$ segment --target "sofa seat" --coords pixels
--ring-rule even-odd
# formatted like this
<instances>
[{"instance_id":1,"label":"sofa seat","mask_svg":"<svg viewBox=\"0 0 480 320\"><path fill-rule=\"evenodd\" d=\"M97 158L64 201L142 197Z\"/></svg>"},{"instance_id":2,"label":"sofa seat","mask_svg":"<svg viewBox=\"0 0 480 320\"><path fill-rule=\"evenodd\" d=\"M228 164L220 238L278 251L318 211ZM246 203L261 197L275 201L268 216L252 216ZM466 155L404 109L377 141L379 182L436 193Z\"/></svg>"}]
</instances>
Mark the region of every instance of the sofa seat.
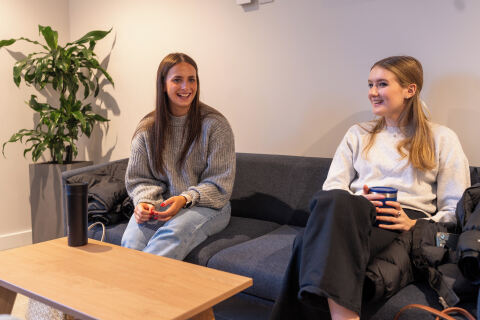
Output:
<instances>
[{"instance_id":1,"label":"sofa seat","mask_svg":"<svg viewBox=\"0 0 480 320\"><path fill-rule=\"evenodd\" d=\"M253 286L243 292L257 297L274 301L280 292L283 276L292 252L292 245L295 237L302 228L288 225L284 225L272 231L259 237L227 248L219 252L209 259L207 266L213 268L253 278Z\"/></svg>"},{"instance_id":2,"label":"sofa seat","mask_svg":"<svg viewBox=\"0 0 480 320\"><path fill-rule=\"evenodd\" d=\"M219 233L210 237L193 250L185 259L185 261L205 266L207 266L209 259L218 252L224 249L256 238L280 227L278 223L262 220L238 217L232 216L229 225ZM124 222L106 227L106 233L104 241L112 244L121 245L121 240L128 222ZM99 224L91 228L88 233L88 237L96 240L100 240L102 235L102 228Z\"/></svg>"},{"instance_id":3,"label":"sofa seat","mask_svg":"<svg viewBox=\"0 0 480 320\"><path fill-rule=\"evenodd\" d=\"M121 246L121 240L128 223L124 221L125 222L119 223L114 225L106 226L105 236L104 241L110 243ZM102 236L102 227L99 225L94 225L88 232L88 237L96 240L100 241Z\"/></svg>"},{"instance_id":4,"label":"sofa seat","mask_svg":"<svg viewBox=\"0 0 480 320\"><path fill-rule=\"evenodd\" d=\"M429 306L438 310L443 310L443 306L439 303L437 294L434 291L426 282L417 282L407 286L386 301L381 301L375 304L369 304L362 307L362 318L373 320L393 319L393 316L403 307L409 304L419 304ZM427 312L416 309L412 309L405 312L399 319L417 320L432 319L435 317L429 315ZM477 313L476 299L461 301L456 307L460 307L465 309L475 316ZM453 318L460 319L464 319L464 317L461 316Z\"/></svg>"},{"instance_id":5,"label":"sofa seat","mask_svg":"<svg viewBox=\"0 0 480 320\"><path fill-rule=\"evenodd\" d=\"M190 253L185 259L185 261L209 267L210 259L220 252L226 250L230 247L238 245L261 236L278 228L280 224L270 221L246 218L232 216L229 225L222 231L210 237L190 252Z\"/></svg>"}]
</instances>

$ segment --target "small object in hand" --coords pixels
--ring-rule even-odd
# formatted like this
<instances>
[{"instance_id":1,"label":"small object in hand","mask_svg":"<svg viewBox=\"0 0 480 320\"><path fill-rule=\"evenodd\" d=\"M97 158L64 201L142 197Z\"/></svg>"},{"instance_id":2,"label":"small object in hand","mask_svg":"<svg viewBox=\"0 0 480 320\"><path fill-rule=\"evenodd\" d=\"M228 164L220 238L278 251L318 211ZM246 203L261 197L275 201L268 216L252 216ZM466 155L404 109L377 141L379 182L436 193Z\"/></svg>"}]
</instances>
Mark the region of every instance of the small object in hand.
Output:
<instances>
[{"instance_id":1,"label":"small object in hand","mask_svg":"<svg viewBox=\"0 0 480 320\"><path fill-rule=\"evenodd\" d=\"M383 199L378 199L384 204L379 208L393 208L393 207L386 205L386 201L397 201L397 195L398 189L390 187L383 187L379 186L381 187L372 187L369 189L369 193L374 194L380 194L386 197ZM377 226L380 224L390 225L394 223L383 221L381 221L377 220L374 225ZM398 211L396 215L396 217L400 217L400 211ZM377 215L387 216L391 216L392 215L378 214Z\"/></svg>"}]
</instances>

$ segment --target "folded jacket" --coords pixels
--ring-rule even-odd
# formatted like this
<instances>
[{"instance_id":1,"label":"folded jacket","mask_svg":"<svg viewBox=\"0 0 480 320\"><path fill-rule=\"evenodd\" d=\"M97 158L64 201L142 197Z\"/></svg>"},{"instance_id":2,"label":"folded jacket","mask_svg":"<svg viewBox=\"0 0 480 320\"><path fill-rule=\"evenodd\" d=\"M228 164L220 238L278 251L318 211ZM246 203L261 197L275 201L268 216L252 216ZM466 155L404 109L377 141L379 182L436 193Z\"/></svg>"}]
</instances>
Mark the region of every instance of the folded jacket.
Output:
<instances>
[{"instance_id":1,"label":"folded jacket","mask_svg":"<svg viewBox=\"0 0 480 320\"><path fill-rule=\"evenodd\" d=\"M101 168L92 172L80 175L74 176L68 179L68 183L88 183L88 211L89 221L100 221L107 224L113 224L131 216L133 212L133 203L127 200L128 196L125 186L125 170L124 166L119 165L116 165L105 168Z\"/></svg>"},{"instance_id":2,"label":"folded jacket","mask_svg":"<svg viewBox=\"0 0 480 320\"><path fill-rule=\"evenodd\" d=\"M116 224L122 221L129 219L133 213L134 208L133 206L133 202L130 197L127 196L122 202L117 204L111 211L105 213L103 212L88 212L88 221L91 223L97 222L101 222L105 225L111 225Z\"/></svg>"}]
</instances>

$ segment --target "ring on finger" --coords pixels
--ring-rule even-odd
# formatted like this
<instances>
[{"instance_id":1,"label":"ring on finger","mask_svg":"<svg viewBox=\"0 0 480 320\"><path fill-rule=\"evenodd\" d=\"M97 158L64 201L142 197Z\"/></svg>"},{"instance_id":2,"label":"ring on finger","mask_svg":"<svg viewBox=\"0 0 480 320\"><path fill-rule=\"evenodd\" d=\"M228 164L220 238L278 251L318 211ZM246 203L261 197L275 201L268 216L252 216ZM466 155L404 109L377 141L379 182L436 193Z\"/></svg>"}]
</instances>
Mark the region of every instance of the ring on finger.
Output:
<instances>
[{"instance_id":1,"label":"ring on finger","mask_svg":"<svg viewBox=\"0 0 480 320\"><path fill-rule=\"evenodd\" d=\"M401 212L399 209L396 213L396 216L397 218L401 216Z\"/></svg>"}]
</instances>

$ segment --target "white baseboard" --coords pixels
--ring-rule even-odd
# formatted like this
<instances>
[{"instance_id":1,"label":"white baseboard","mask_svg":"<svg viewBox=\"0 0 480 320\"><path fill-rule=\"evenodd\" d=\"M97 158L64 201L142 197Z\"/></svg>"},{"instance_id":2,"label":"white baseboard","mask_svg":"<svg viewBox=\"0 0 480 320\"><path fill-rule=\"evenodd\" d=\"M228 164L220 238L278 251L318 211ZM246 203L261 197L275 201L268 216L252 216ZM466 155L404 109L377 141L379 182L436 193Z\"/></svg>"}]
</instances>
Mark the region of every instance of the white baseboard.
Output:
<instances>
[{"instance_id":1,"label":"white baseboard","mask_svg":"<svg viewBox=\"0 0 480 320\"><path fill-rule=\"evenodd\" d=\"M4 250L8 249L27 245L32 244L32 230L23 230L25 231L20 231L18 232L0 235L0 250Z\"/></svg>"}]
</instances>

